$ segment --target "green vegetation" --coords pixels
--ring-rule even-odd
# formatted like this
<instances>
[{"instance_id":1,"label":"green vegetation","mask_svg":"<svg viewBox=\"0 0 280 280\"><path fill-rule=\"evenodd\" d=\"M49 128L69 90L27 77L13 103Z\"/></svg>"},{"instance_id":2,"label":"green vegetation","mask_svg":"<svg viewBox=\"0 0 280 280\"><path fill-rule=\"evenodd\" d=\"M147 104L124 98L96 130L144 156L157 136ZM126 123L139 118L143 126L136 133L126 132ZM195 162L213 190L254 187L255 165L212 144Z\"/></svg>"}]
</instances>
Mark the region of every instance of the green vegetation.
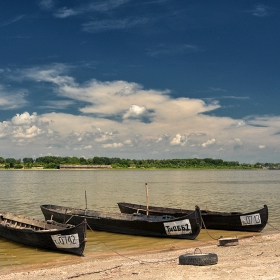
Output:
<instances>
[{"instance_id":1,"label":"green vegetation","mask_svg":"<svg viewBox=\"0 0 280 280\"><path fill-rule=\"evenodd\" d=\"M214 159L208 158L200 159L196 158L190 159L169 159L159 160L151 159L143 160L100 157L95 157L87 159L80 157L67 157L45 156L34 159L30 158L17 159L11 158L6 158L0 157L0 168L5 169L30 169L34 168L49 169L57 169L61 164L68 165L111 165L112 168L117 169L125 169L129 168L140 169L280 169L280 163L260 163L250 164L240 163L236 161L225 161L221 159Z\"/></svg>"}]
</instances>

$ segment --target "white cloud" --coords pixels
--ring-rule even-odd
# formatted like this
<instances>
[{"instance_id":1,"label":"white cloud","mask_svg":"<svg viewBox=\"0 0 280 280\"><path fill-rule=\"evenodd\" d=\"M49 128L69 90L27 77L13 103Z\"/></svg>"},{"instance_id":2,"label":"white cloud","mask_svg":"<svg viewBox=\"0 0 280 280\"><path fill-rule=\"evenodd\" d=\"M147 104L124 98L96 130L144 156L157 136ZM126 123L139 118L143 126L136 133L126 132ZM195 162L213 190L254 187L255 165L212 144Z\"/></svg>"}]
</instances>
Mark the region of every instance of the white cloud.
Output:
<instances>
[{"instance_id":1,"label":"white cloud","mask_svg":"<svg viewBox=\"0 0 280 280\"><path fill-rule=\"evenodd\" d=\"M234 141L235 142L234 145L234 149L235 151L239 150L243 150L244 149L244 145L240 138L235 138Z\"/></svg>"},{"instance_id":2,"label":"white cloud","mask_svg":"<svg viewBox=\"0 0 280 280\"><path fill-rule=\"evenodd\" d=\"M39 2L39 6L43 9L48 10L54 7L54 3L53 0L42 0Z\"/></svg>"},{"instance_id":3,"label":"white cloud","mask_svg":"<svg viewBox=\"0 0 280 280\"><path fill-rule=\"evenodd\" d=\"M204 143L202 145L202 147L206 148L205 147L214 145L216 143L216 139L209 139Z\"/></svg>"},{"instance_id":4,"label":"white cloud","mask_svg":"<svg viewBox=\"0 0 280 280\"><path fill-rule=\"evenodd\" d=\"M37 113L33 113L31 116L28 112L24 112L23 114L15 114L17 115L13 117L11 121L13 125L30 125L32 123L36 123L38 120Z\"/></svg>"},{"instance_id":5,"label":"white cloud","mask_svg":"<svg viewBox=\"0 0 280 280\"><path fill-rule=\"evenodd\" d=\"M9 110L14 109L21 108L27 105L27 101L25 99L27 92L26 90L22 90L22 89L15 91L8 90L8 89L1 85L0 86L0 106L1 110Z\"/></svg>"},{"instance_id":6,"label":"white cloud","mask_svg":"<svg viewBox=\"0 0 280 280\"><path fill-rule=\"evenodd\" d=\"M83 149L92 149L92 145L86 145L88 146L84 146Z\"/></svg>"},{"instance_id":7,"label":"white cloud","mask_svg":"<svg viewBox=\"0 0 280 280\"><path fill-rule=\"evenodd\" d=\"M236 127L240 127L245 125L246 123L242 120L240 121L236 124Z\"/></svg>"},{"instance_id":8,"label":"white cloud","mask_svg":"<svg viewBox=\"0 0 280 280\"><path fill-rule=\"evenodd\" d=\"M235 140L236 144L241 145L239 146L243 145L242 141L238 138L235 138Z\"/></svg>"},{"instance_id":9,"label":"white cloud","mask_svg":"<svg viewBox=\"0 0 280 280\"><path fill-rule=\"evenodd\" d=\"M177 134L172 140L171 139L170 145L179 145L184 146L188 140L188 138L184 135Z\"/></svg>"},{"instance_id":10,"label":"white cloud","mask_svg":"<svg viewBox=\"0 0 280 280\"><path fill-rule=\"evenodd\" d=\"M52 65L51 66L38 68L38 67L26 69L20 71L20 69L16 74L12 75L11 73L9 78L16 81L29 80L35 81L38 82L49 82L60 87L62 87L65 85L76 86L76 85L73 78L66 75L65 74L71 66L65 65L66 64L57 63Z\"/></svg>"},{"instance_id":11,"label":"white cloud","mask_svg":"<svg viewBox=\"0 0 280 280\"><path fill-rule=\"evenodd\" d=\"M95 139L96 142L105 142L109 140L114 139L113 135L111 134L113 133L106 133L101 135L100 136L100 137Z\"/></svg>"},{"instance_id":12,"label":"white cloud","mask_svg":"<svg viewBox=\"0 0 280 280\"><path fill-rule=\"evenodd\" d=\"M47 105L41 106L41 108L58 109L65 109L70 106L74 105L74 102L70 100L49 100L44 103Z\"/></svg>"},{"instance_id":13,"label":"white cloud","mask_svg":"<svg viewBox=\"0 0 280 280\"><path fill-rule=\"evenodd\" d=\"M44 132L41 129L34 125L31 126L26 128L22 127L17 127L14 131L14 137L17 138L33 138L38 136L42 134Z\"/></svg>"},{"instance_id":14,"label":"white cloud","mask_svg":"<svg viewBox=\"0 0 280 280\"><path fill-rule=\"evenodd\" d=\"M13 131L13 127L10 124L10 122L4 121L5 122L1 122L0 125L0 138L4 138L8 136L9 135L11 135Z\"/></svg>"},{"instance_id":15,"label":"white cloud","mask_svg":"<svg viewBox=\"0 0 280 280\"><path fill-rule=\"evenodd\" d=\"M102 147L105 148L119 148L123 146L123 144L121 143L112 143L108 144L102 144Z\"/></svg>"},{"instance_id":16,"label":"white cloud","mask_svg":"<svg viewBox=\"0 0 280 280\"><path fill-rule=\"evenodd\" d=\"M208 113L220 107L218 102L207 103L200 99L180 98L173 98L168 90L145 89L140 84L123 81L117 81L103 82L92 79L82 84L77 83L73 77L65 75L68 66L56 64L53 68L35 69L28 69L17 75L18 80L26 79L39 83L47 82L55 88L54 92L63 103L53 109L69 105L80 104L80 115L53 112L41 114L24 112L17 114L9 120L0 122L0 130L1 146L3 150L19 154L18 145L25 145L24 156L29 152L33 155L43 153L51 150L54 155L68 155L73 152L79 156L79 151L87 150L87 156L103 155L106 149L110 150L106 156L116 156L128 158L148 158L154 155L163 158L186 157L218 157L225 158L240 159L255 158L258 151L263 150L265 146L258 143L266 143L265 150L276 156L278 150L280 134L280 117L264 116L260 117L256 116L245 119L234 119L227 117L217 117L203 113ZM48 103L55 105L54 100Z\"/></svg>"},{"instance_id":17,"label":"white cloud","mask_svg":"<svg viewBox=\"0 0 280 280\"><path fill-rule=\"evenodd\" d=\"M89 6L88 9L90 9L92 11L106 12L110 10L114 9L130 1L131 0L111 0L105 1L101 0L100 2L96 1Z\"/></svg>"},{"instance_id":18,"label":"white cloud","mask_svg":"<svg viewBox=\"0 0 280 280\"><path fill-rule=\"evenodd\" d=\"M124 141L124 144L127 145L132 145L132 141L129 139L128 139Z\"/></svg>"},{"instance_id":19,"label":"white cloud","mask_svg":"<svg viewBox=\"0 0 280 280\"><path fill-rule=\"evenodd\" d=\"M76 15L81 13L82 11L72 9L64 7L62 8L61 8L57 11L54 13L55 18L56 17L61 18L65 18L67 17Z\"/></svg>"},{"instance_id":20,"label":"white cloud","mask_svg":"<svg viewBox=\"0 0 280 280\"><path fill-rule=\"evenodd\" d=\"M250 11L254 16L260 17L264 17L268 15L268 10L269 8L267 6L263 5L256 5L254 9Z\"/></svg>"},{"instance_id":21,"label":"white cloud","mask_svg":"<svg viewBox=\"0 0 280 280\"><path fill-rule=\"evenodd\" d=\"M57 137L57 133L50 129L47 122L43 122L34 112L31 116L28 112L26 112L22 114L16 114L10 121L0 122L0 138L5 139L10 143L12 142L14 146L15 145L24 146L33 143L37 141L41 141L42 139L51 141Z\"/></svg>"},{"instance_id":22,"label":"white cloud","mask_svg":"<svg viewBox=\"0 0 280 280\"><path fill-rule=\"evenodd\" d=\"M183 53L192 53L197 52L202 50L197 46L188 44L184 44L182 45L163 45L157 46L152 49L148 49L147 52L148 55L154 57L165 55L177 55Z\"/></svg>"},{"instance_id":23,"label":"white cloud","mask_svg":"<svg viewBox=\"0 0 280 280\"><path fill-rule=\"evenodd\" d=\"M66 18L68 17L86 13L93 12L100 12L107 13L107 12L116 8L130 1L131 0L108 0L104 1L100 0L102 1L94 1L94 3L86 4L84 6L82 1L82 5L75 7L70 8L64 7L60 8L54 12L54 16L60 18ZM41 8L45 9L49 9L54 7L54 4L52 0L44 0L40 2L40 4Z\"/></svg>"},{"instance_id":24,"label":"white cloud","mask_svg":"<svg viewBox=\"0 0 280 280\"><path fill-rule=\"evenodd\" d=\"M123 116L124 120L125 119L132 117L138 117L144 114L147 110L148 109L144 106L132 105L128 110Z\"/></svg>"},{"instance_id":25,"label":"white cloud","mask_svg":"<svg viewBox=\"0 0 280 280\"><path fill-rule=\"evenodd\" d=\"M0 23L0 27L8 26L9 25L21 20L21 19L25 17L24 15L19 15L21 16L17 16L2 23Z\"/></svg>"},{"instance_id":26,"label":"white cloud","mask_svg":"<svg viewBox=\"0 0 280 280\"><path fill-rule=\"evenodd\" d=\"M123 18L125 19L107 20L91 21L84 24L82 30L86 32L92 33L96 33L103 32L110 30L119 30L124 29L131 28L135 26L146 24L149 20L146 18Z\"/></svg>"}]
</instances>

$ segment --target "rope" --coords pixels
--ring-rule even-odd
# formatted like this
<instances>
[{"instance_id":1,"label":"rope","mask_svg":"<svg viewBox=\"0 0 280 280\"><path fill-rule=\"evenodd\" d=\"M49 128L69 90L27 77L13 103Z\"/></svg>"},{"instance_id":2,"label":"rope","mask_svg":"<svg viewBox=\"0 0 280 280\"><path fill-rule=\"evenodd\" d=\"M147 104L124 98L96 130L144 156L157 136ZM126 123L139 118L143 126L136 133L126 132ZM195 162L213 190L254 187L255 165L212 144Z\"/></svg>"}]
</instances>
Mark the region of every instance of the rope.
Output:
<instances>
[{"instance_id":1,"label":"rope","mask_svg":"<svg viewBox=\"0 0 280 280\"><path fill-rule=\"evenodd\" d=\"M128 257L114 250L110 247L104 242L99 239L98 236L95 236L96 238L110 250L121 257L131 260L131 261L135 261L141 264L150 263L158 263L172 261L177 259L178 258L173 258L169 259L154 261L144 261ZM80 277L81 276L100 273L107 271L108 271L124 266L122 263L121 265L117 265L111 268L106 269L92 272L84 273L69 277L66 279L71 279ZM211 236L206 227L203 219L201 214L200 212L201 220L201 227L204 226L204 228L209 236L211 238L214 240L219 240L219 238L215 238ZM95 232L90 226L86 220L86 223L89 229L93 232ZM274 227L274 226L267 222L268 226L269 225L273 228L278 231L280 231L280 230ZM201 252L200 248L196 248L194 251L194 255L197 250L198 250ZM263 254L263 252L262 252L256 256L259 256ZM73 216L72 216L67 220L69 221ZM222 237L221 235L220 239Z\"/></svg>"},{"instance_id":2,"label":"rope","mask_svg":"<svg viewBox=\"0 0 280 280\"><path fill-rule=\"evenodd\" d=\"M280 230L276 228L268 222L266 223L269 225L274 229L278 231L280 231Z\"/></svg>"},{"instance_id":3,"label":"rope","mask_svg":"<svg viewBox=\"0 0 280 280\"><path fill-rule=\"evenodd\" d=\"M200 213L202 223L204 227L204 228L206 231L206 232L209 236L211 238L214 240L220 240L218 239L222 237L216 238L212 237L208 231L208 229L207 229L201 214Z\"/></svg>"},{"instance_id":4,"label":"rope","mask_svg":"<svg viewBox=\"0 0 280 280\"><path fill-rule=\"evenodd\" d=\"M98 236L94 236L99 240L99 242L103 244L110 250L121 257L134 261L138 262L140 264L159 263L167 262L176 260L178 258L172 258L163 260L151 261L143 261L141 260L128 257L114 250L110 247L104 242L99 239ZM96 274L108 271L124 266L124 264L120 264L122 265L117 265L111 268L101 270L92 272L78 274L67 278L68 279L78 278L78 277L87 275ZM208 234L212 239L216 240L218 239L213 238L208 232L206 228L203 220L201 216L202 225L203 224L205 229ZM86 220L86 223L89 229L93 232L95 232L90 226ZM200 248L196 248L194 251L194 255L197 250L199 250L201 252ZM71 216L70 219L72 218Z\"/></svg>"},{"instance_id":5,"label":"rope","mask_svg":"<svg viewBox=\"0 0 280 280\"><path fill-rule=\"evenodd\" d=\"M97 237L98 241L105 245L108 249L120 256L130 260L139 262L140 264L147 263L156 263L165 262L173 260L175 260L175 258L163 260L157 261L143 261L131 258L121 254L118 252L109 247L106 243L102 241ZM92 232L94 232L94 229L93 231L87 222L87 225Z\"/></svg>"},{"instance_id":6,"label":"rope","mask_svg":"<svg viewBox=\"0 0 280 280\"><path fill-rule=\"evenodd\" d=\"M102 270L91 272L78 274L78 275L71 276L66 279L69 279L78 278L78 277L87 275L101 273L103 272L112 270L123 266L124 265L117 265L117 266L110 268Z\"/></svg>"},{"instance_id":7,"label":"rope","mask_svg":"<svg viewBox=\"0 0 280 280\"><path fill-rule=\"evenodd\" d=\"M158 263L166 262L175 260L178 258L173 258L169 259L154 261L144 261L128 257L124 255L123 255L109 247L106 243L102 241L96 236L99 241L100 242L106 246L107 248L121 257L134 261L138 262L139 264ZM77 275L71 276L66 279L69 279L78 278L78 277L87 275L96 274L108 271L124 266L124 264L120 264L122 265L117 265L111 268L109 268L97 271L85 273L82 273ZM86 220L86 223L89 229L93 232L95 231L89 226L89 225ZM200 248L196 248L194 252L195 254L196 250L200 250L200 252L201 252Z\"/></svg>"}]
</instances>

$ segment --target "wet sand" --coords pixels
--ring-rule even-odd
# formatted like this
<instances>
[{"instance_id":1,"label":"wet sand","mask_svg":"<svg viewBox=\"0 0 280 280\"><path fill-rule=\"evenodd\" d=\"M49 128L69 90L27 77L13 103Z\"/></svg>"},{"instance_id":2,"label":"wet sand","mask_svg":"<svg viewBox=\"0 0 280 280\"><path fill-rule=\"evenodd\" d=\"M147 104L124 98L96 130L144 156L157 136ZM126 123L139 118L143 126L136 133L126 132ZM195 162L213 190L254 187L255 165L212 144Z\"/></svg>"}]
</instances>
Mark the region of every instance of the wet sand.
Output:
<instances>
[{"instance_id":1,"label":"wet sand","mask_svg":"<svg viewBox=\"0 0 280 280\"><path fill-rule=\"evenodd\" d=\"M197 248L177 249L176 248L163 251L123 253L120 255L116 253L109 255L92 256L81 258L81 261L74 264L64 263L51 263L38 266L27 266L15 269L0 271L1 276L1 280L15 279L20 280L26 279L30 280L47 279L75 279L79 280L102 279L139 279L143 280L150 279L235 279L280 279L280 232L271 234L259 235L247 238L239 239L237 245L233 246L220 246L219 241L215 240L206 243L200 244ZM215 253L218 257L218 264L201 266L185 265L179 265L179 256L187 253L192 254L204 253L202 254Z\"/></svg>"}]
</instances>

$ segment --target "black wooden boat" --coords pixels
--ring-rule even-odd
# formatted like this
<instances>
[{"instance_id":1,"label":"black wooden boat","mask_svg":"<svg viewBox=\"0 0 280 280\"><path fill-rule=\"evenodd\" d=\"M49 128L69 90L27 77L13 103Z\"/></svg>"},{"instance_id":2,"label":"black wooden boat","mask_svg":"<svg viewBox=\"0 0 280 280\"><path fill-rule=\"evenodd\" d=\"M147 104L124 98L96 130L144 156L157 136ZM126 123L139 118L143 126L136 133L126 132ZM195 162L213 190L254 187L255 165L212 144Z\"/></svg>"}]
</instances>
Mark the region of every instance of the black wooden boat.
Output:
<instances>
[{"instance_id":1,"label":"black wooden boat","mask_svg":"<svg viewBox=\"0 0 280 280\"><path fill-rule=\"evenodd\" d=\"M199 207L197 205L194 212L192 211L187 215L177 218L169 215L155 216L134 213L134 214L113 213L79 209L68 207L52 205L41 205L41 210L47 220L53 217L54 220L63 223L79 224L82 220L86 218L88 227L93 230L105 231L115 233L127 234L143 236L162 237L189 239L195 239L200 232L201 226L201 216Z\"/></svg>"},{"instance_id":2,"label":"black wooden boat","mask_svg":"<svg viewBox=\"0 0 280 280\"><path fill-rule=\"evenodd\" d=\"M205 227L208 229L228 230L237 231L260 232L266 226L268 219L268 208L266 204L262 209L255 211L246 213L236 212L220 212L205 210L201 210L201 213L203 221L203 228ZM171 215L177 217L187 215L192 211L182 209L170 208L154 206L148 206L148 213L152 215ZM118 203L119 208L122 213L146 213L147 209L147 206L136 204L121 202Z\"/></svg>"},{"instance_id":3,"label":"black wooden boat","mask_svg":"<svg viewBox=\"0 0 280 280\"><path fill-rule=\"evenodd\" d=\"M61 224L52 220L44 221L37 220L30 217L4 212L0 212L0 237L15 242L25 245L49 250L70 253L82 256L85 247L86 237L86 221L82 221L76 226L69 224Z\"/></svg>"}]
</instances>

